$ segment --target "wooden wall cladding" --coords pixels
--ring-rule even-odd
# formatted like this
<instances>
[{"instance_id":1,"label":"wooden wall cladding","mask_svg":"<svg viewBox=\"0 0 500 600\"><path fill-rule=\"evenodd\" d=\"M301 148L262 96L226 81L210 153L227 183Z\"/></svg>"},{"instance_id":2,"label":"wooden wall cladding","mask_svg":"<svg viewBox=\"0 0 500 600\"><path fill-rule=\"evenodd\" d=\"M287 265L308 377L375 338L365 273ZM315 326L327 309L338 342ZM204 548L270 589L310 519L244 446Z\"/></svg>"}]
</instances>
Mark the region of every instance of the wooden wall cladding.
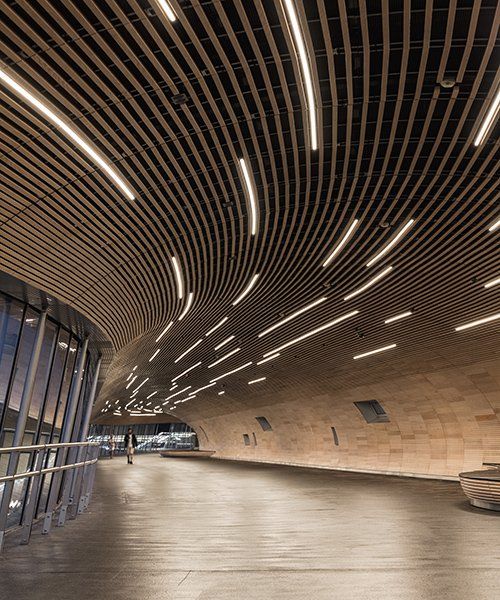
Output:
<instances>
[{"instance_id":1,"label":"wooden wall cladding","mask_svg":"<svg viewBox=\"0 0 500 600\"><path fill-rule=\"evenodd\" d=\"M401 474L417 474L427 476L457 476L459 472L481 467L482 462L496 462L500 455L500 360L495 360L386 380L376 384L359 386L328 394L310 395L306 389L295 391L291 388L272 404L207 419L198 419L193 423L203 448L217 450L217 457L244 460L279 462L333 468L371 470ZM391 422L367 424L353 402L377 398L389 416ZM255 416L265 416L274 430L264 432L256 420ZM258 441L247 447L243 442L243 433L249 434L251 439L254 431ZM340 444L335 447L331 426L336 429Z\"/></svg>"}]
</instances>

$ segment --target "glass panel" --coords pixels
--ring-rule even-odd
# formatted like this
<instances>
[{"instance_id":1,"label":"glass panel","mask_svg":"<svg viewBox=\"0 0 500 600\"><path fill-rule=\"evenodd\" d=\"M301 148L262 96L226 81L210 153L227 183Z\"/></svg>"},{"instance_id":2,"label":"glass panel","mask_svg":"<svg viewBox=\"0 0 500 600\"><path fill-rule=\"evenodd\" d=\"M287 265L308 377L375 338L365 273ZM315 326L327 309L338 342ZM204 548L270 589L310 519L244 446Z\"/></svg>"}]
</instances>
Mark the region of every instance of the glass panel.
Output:
<instances>
[{"instance_id":1,"label":"glass panel","mask_svg":"<svg viewBox=\"0 0 500 600\"><path fill-rule=\"evenodd\" d=\"M65 366L66 358L70 341L70 336L68 332L61 329L59 333L59 337L55 348L55 352L45 404L41 427L41 437L50 436L54 424L54 420ZM44 443L40 439L40 443Z\"/></svg>"},{"instance_id":2,"label":"glass panel","mask_svg":"<svg viewBox=\"0 0 500 600\"><path fill-rule=\"evenodd\" d=\"M57 332L57 326L50 321L46 321L45 329L38 366L35 378L35 382L29 412L29 417L27 425L27 430L37 430L39 421L43 407L53 356L53 348Z\"/></svg>"},{"instance_id":3,"label":"glass panel","mask_svg":"<svg viewBox=\"0 0 500 600\"><path fill-rule=\"evenodd\" d=\"M5 403L11 373L14 362L23 316L24 305L0 295L0 424Z\"/></svg>"},{"instance_id":4,"label":"glass panel","mask_svg":"<svg viewBox=\"0 0 500 600\"><path fill-rule=\"evenodd\" d=\"M8 401L6 413L4 419L4 427L11 429L15 429L17 421L19 409L27 372L29 365L38 325L38 314L31 310L27 310L16 357L14 377Z\"/></svg>"},{"instance_id":5,"label":"glass panel","mask_svg":"<svg viewBox=\"0 0 500 600\"><path fill-rule=\"evenodd\" d=\"M74 373L78 344L76 340L72 338L69 348L69 353L62 384L61 391L59 396L54 427L52 437L52 442L56 443L59 441L69 393L71 385L72 377Z\"/></svg>"}]
</instances>

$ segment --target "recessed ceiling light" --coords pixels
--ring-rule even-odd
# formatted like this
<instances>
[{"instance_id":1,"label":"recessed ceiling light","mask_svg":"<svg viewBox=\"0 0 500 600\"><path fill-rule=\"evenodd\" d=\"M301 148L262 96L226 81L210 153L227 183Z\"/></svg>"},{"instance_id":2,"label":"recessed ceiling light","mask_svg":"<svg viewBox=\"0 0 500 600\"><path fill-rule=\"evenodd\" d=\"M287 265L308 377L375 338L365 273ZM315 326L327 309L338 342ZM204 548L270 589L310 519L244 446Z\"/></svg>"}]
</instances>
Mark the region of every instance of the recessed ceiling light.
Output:
<instances>
[{"instance_id":1,"label":"recessed ceiling light","mask_svg":"<svg viewBox=\"0 0 500 600\"><path fill-rule=\"evenodd\" d=\"M400 230L389 242L386 246L369 261L366 265L368 267L372 266L372 265L383 257L399 240L408 230L414 223L414 219L410 219Z\"/></svg>"},{"instance_id":2,"label":"recessed ceiling light","mask_svg":"<svg viewBox=\"0 0 500 600\"><path fill-rule=\"evenodd\" d=\"M259 334L258 333L258 337L261 337L293 319L303 313L313 308L327 299L326 297L322 297L306 306L293 313L287 317L273 325Z\"/></svg>"},{"instance_id":3,"label":"recessed ceiling light","mask_svg":"<svg viewBox=\"0 0 500 600\"><path fill-rule=\"evenodd\" d=\"M488 230L491 232L495 231L496 229L500 228L500 219L494 223L490 226Z\"/></svg>"},{"instance_id":4,"label":"recessed ceiling light","mask_svg":"<svg viewBox=\"0 0 500 600\"><path fill-rule=\"evenodd\" d=\"M236 306L251 290L254 286L259 276L259 274L255 274L252 278L250 282L247 286L243 291L231 305Z\"/></svg>"},{"instance_id":5,"label":"recessed ceiling light","mask_svg":"<svg viewBox=\"0 0 500 600\"><path fill-rule=\"evenodd\" d=\"M135 375L130 381L127 385L125 389L128 389L137 378L137 375Z\"/></svg>"},{"instance_id":6,"label":"recessed ceiling light","mask_svg":"<svg viewBox=\"0 0 500 600\"><path fill-rule=\"evenodd\" d=\"M191 307L193 300L194 295L191 291L188 295L188 299L185 307L178 319L180 321L184 318Z\"/></svg>"},{"instance_id":7,"label":"recessed ceiling light","mask_svg":"<svg viewBox=\"0 0 500 600\"><path fill-rule=\"evenodd\" d=\"M252 361L250 361L241 366L215 378L211 380L210 379L211 383L213 383L223 378L239 371L253 364Z\"/></svg>"},{"instance_id":8,"label":"recessed ceiling light","mask_svg":"<svg viewBox=\"0 0 500 600\"><path fill-rule=\"evenodd\" d=\"M456 327L455 330L458 331L464 330L469 328L487 323L491 322L492 321L500 319L500 313L494 315L477 320L467 324Z\"/></svg>"},{"instance_id":9,"label":"recessed ceiling light","mask_svg":"<svg viewBox=\"0 0 500 600\"><path fill-rule=\"evenodd\" d=\"M196 342L183 353L173 362L177 363L178 362L190 352L200 344L203 340L204 339L200 339Z\"/></svg>"},{"instance_id":10,"label":"recessed ceiling light","mask_svg":"<svg viewBox=\"0 0 500 600\"><path fill-rule=\"evenodd\" d=\"M170 4L167 0L157 0L157 2L160 7L167 17L171 22L176 22L177 18Z\"/></svg>"},{"instance_id":11,"label":"recessed ceiling light","mask_svg":"<svg viewBox=\"0 0 500 600\"><path fill-rule=\"evenodd\" d=\"M171 380L173 382L180 378L195 368L201 365L202 364L200 360L199 362L198 362L187 369L180 374L175 377Z\"/></svg>"},{"instance_id":12,"label":"recessed ceiling light","mask_svg":"<svg viewBox=\"0 0 500 600\"><path fill-rule=\"evenodd\" d=\"M228 320L228 317L224 317L220 322L211 329L205 334L207 337L217 330L220 327Z\"/></svg>"},{"instance_id":13,"label":"recessed ceiling light","mask_svg":"<svg viewBox=\"0 0 500 600\"><path fill-rule=\"evenodd\" d=\"M376 283L393 269L392 265L388 267L374 277L370 280L364 285L345 297L344 302L360 294L372 286Z\"/></svg>"},{"instance_id":14,"label":"recessed ceiling light","mask_svg":"<svg viewBox=\"0 0 500 600\"><path fill-rule=\"evenodd\" d=\"M172 394L166 398L166 402L163 403L163 405L167 404L170 399L179 395L183 393L189 389L191 389L192 386L187 386L181 390L178 391L173 394Z\"/></svg>"},{"instance_id":15,"label":"recessed ceiling light","mask_svg":"<svg viewBox=\"0 0 500 600\"><path fill-rule=\"evenodd\" d=\"M487 136L491 131L500 110L500 85L499 85L489 108L485 116L481 126L476 137L474 141L474 146L479 146L485 140Z\"/></svg>"},{"instance_id":16,"label":"recessed ceiling light","mask_svg":"<svg viewBox=\"0 0 500 600\"><path fill-rule=\"evenodd\" d=\"M172 256L171 258L177 283L178 299L182 299L184 294L183 287L183 282L181 273L179 265L177 260L175 256Z\"/></svg>"},{"instance_id":17,"label":"recessed ceiling light","mask_svg":"<svg viewBox=\"0 0 500 600\"><path fill-rule=\"evenodd\" d=\"M266 377L262 377L257 379L249 381L248 382L249 386L250 385L266 380Z\"/></svg>"},{"instance_id":18,"label":"recessed ceiling light","mask_svg":"<svg viewBox=\"0 0 500 600\"><path fill-rule=\"evenodd\" d=\"M235 338L235 336L233 335L231 335L216 346L215 345L214 350L218 350Z\"/></svg>"},{"instance_id":19,"label":"recessed ceiling light","mask_svg":"<svg viewBox=\"0 0 500 600\"><path fill-rule=\"evenodd\" d=\"M341 322L358 314L359 310L355 310L321 326L301 336L290 341L275 349L264 354L264 358L273 355L286 348L308 338Z\"/></svg>"},{"instance_id":20,"label":"recessed ceiling light","mask_svg":"<svg viewBox=\"0 0 500 600\"><path fill-rule=\"evenodd\" d=\"M216 382L212 383L211 383L197 389L190 393L189 395L194 395L203 390L211 387L216 384L214 383Z\"/></svg>"},{"instance_id":21,"label":"recessed ceiling light","mask_svg":"<svg viewBox=\"0 0 500 600\"><path fill-rule=\"evenodd\" d=\"M354 356L353 359L355 360L369 356L375 354L391 349L396 347L396 344L391 344L386 346L358 355Z\"/></svg>"},{"instance_id":22,"label":"recessed ceiling light","mask_svg":"<svg viewBox=\"0 0 500 600\"><path fill-rule=\"evenodd\" d=\"M161 349L157 349L151 357L150 356L149 362L152 362L157 355L159 354L160 350Z\"/></svg>"},{"instance_id":23,"label":"recessed ceiling light","mask_svg":"<svg viewBox=\"0 0 500 600\"><path fill-rule=\"evenodd\" d=\"M220 392L219 390L218 395L222 395L226 393L225 392L224 390L221 391Z\"/></svg>"},{"instance_id":24,"label":"recessed ceiling light","mask_svg":"<svg viewBox=\"0 0 500 600\"><path fill-rule=\"evenodd\" d=\"M173 321L171 321L160 334L156 339L155 342L157 343L167 332L173 324Z\"/></svg>"},{"instance_id":25,"label":"recessed ceiling light","mask_svg":"<svg viewBox=\"0 0 500 600\"><path fill-rule=\"evenodd\" d=\"M359 221L358 219L354 219L354 220L349 227L346 233L335 247L329 256L323 264L323 267L326 267L340 251L345 245L351 237Z\"/></svg>"},{"instance_id":26,"label":"recessed ceiling light","mask_svg":"<svg viewBox=\"0 0 500 600\"><path fill-rule=\"evenodd\" d=\"M488 289L499 284L500 284L500 278L498 278L488 282L483 286Z\"/></svg>"},{"instance_id":27,"label":"recessed ceiling light","mask_svg":"<svg viewBox=\"0 0 500 600\"><path fill-rule=\"evenodd\" d=\"M240 351L241 349L242 348L237 348L235 349L234 349L222 357L211 364L208 365L208 368L211 368L218 364L222 362L234 354Z\"/></svg>"},{"instance_id":28,"label":"recessed ceiling light","mask_svg":"<svg viewBox=\"0 0 500 600\"><path fill-rule=\"evenodd\" d=\"M280 356L280 353L276 353L263 359L262 360L257 362L256 364L259 365L263 364Z\"/></svg>"},{"instance_id":29,"label":"recessed ceiling light","mask_svg":"<svg viewBox=\"0 0 500 600\"><path fill-rule=\"evenodd\" d=\"M61 130L95 163L105 171L110 178L121 190L129 200L134 200L135 196L115 169L110 166L76 131L69 126L52 111L49 107L32 95L29 91L0 69L0 79L16 93L29 103L39 112L54 124Z\"/></svg>"},{"instance_id":30,"label":"recessed ceiling light","mask_svg":"<svg viewBox=\"0 0 500 600\"><path fill-rule=\"evenodd\" d=\"M149 377L147 378L140 383L138 387L134 390L134 393L137 393L140 388L149 380Z\"/></svg>"},{"instance_id":31,"label":"recessed ceiling light","mask_svg":"<svg viewBox=\"0 0 500 600\"><path fill-rule=\"evenodd\" d=\"M309 124L312 150L317 150L318 146L317 133L316 111L315 98L308 56L300 27L293 0L283 0L288 16L288 20L295 44L295 48L297 53L302 72L309 117Z\"/></svg>"},{"instance_id":32,"label":"recessed ceiling light","mask_svg":"<svg viewBox=\"0 0 500 600\"><path fill-rule=\"evenodd\" d=\"M244 158L239 159L241 170L242 170L246 188L250 207L250 223L251 235L255 235L257 228L257 206L252 182Z\"/></svg>"},{"instance_id":33,"label":"recessed ceiling light","mask_svg":"<svg viewBox=\"0 0 500 600\"><path fill-rule=\"evenodd\" d=\"M413 314L412 311L407 311L402 313L388 319L383 322L386 324L391 323L407 317Z\"/></svg>"}]
</instances>

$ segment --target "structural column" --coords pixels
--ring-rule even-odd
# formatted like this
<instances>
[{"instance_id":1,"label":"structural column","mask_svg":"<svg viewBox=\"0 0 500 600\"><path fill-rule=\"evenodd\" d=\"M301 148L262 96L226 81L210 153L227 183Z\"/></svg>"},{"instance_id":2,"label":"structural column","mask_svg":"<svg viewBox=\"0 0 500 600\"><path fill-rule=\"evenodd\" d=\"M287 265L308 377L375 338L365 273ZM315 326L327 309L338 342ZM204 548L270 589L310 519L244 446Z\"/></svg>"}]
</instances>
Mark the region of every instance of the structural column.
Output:
<instances>
[{"instance_id":1,"label":"structural column","mask_svg":"<svg viewBox=\"0 0 500 600\"><path fill-rule=\"evenodd\" d=\"M70 441L82 383L82 377L84 369L88 345L88 338L85 338L81 347L68 401L67 403L66 416L64 421L60 439L60 443L66 443ZM62 472L54 472L52 479L46 513L42 530L43 535L49 533L51 526L53 514L58 500L61 477ZM56 459L56 466L62 466L67 453L64 449L59 449Z\"/></svg>"}]
</instances>

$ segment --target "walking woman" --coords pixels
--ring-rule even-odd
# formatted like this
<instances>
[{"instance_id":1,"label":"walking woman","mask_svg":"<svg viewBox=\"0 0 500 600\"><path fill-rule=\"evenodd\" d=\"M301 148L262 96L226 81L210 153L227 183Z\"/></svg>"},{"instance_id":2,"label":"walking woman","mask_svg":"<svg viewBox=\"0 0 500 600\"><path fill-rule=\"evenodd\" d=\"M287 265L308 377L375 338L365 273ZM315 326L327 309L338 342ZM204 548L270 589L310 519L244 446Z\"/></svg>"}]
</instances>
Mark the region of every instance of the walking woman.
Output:
<instances>
[{"instance_id":1,"label":"walking woman","mask_svg":"<svg viewBox=\"0 0 500 600\"><path fill-rule=\"evenodd\" d=\"M137 438L133 432L132 428L129 428L127 433L124 438L124 446L126 451L128 464L133 464L133 458L135 450L137 446Z\"/></svg>"}]
</instances>

